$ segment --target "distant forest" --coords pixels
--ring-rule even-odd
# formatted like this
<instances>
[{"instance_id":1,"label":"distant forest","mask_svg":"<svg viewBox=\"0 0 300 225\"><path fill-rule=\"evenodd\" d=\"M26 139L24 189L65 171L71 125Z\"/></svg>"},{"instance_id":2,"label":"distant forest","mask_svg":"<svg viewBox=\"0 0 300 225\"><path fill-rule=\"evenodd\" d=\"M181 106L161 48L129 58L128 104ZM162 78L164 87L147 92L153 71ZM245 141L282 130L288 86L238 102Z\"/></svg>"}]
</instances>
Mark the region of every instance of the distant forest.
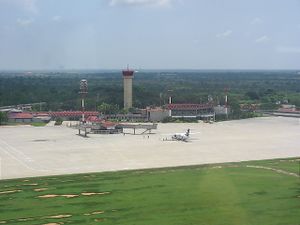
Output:
<instances>
[{"instance_id":1,"label":"distant forest","mask_svg":"<svg viewBox=\"0 0 300 225\"><path fill-rule=\"evenodd\" d=\"M134 106L138 108L143 108L147 106L160 106L166 104L169 95L172 95L174 103L206 103L209 95L213 98L215 104L223 104L225 90L228 89L229 104L254 103L260 103L263 108L274 108L277 101L286 102L300 107L300 73L296 71L173 71L169 72L150 71L148 72L139 72L135 74L133 90ZM88 79L88 93L86 105L88 110L95 110L100 104L105 103L117 105L122 109L123 101L123 81L121 72L101 72L35 72L31 73L15 72L0 72L0 106L40 102L45 102L48 104L42 110L80 110L79 83L81 79Z\"/></svg>"}]
</instances>

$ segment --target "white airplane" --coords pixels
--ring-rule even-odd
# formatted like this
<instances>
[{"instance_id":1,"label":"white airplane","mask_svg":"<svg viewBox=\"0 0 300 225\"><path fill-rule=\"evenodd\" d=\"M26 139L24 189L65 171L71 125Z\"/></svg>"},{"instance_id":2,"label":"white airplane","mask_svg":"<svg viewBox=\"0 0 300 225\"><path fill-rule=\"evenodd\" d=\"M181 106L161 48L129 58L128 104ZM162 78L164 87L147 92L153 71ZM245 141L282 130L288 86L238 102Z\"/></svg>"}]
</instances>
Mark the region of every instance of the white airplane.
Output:
<instances>
[{"instance_id":1,"label":"white airplane","mask_svg":"<svg viewBox=\"0 0 300 225\"><path fill-rule=\"evenodd\" d=\"M182 141L187 142L190 136L190 129L188 129L186 133L177 133L173 135L172 135L171 139L172 137L172 140Z\"/></svg>"}]
</instances>

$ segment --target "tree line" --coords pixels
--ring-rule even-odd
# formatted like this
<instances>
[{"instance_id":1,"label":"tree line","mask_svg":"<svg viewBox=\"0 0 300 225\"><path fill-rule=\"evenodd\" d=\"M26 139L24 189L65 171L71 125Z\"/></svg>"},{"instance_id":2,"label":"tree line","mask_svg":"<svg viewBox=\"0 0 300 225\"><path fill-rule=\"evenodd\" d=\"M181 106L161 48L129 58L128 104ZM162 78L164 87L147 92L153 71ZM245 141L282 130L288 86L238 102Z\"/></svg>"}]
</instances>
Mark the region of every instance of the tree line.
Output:
<instances>
[{"instance_id":1,"label":"tree line","mask_svg":"<svg viewBox=\"0 0 300 225\"><path fill-rule=\"evenodd\" d=\"M133 88L134 98L134 106L138 108L143 108L147 106L160 106L166 104L170 95L175 103L204 103L208 101L208 95L211 96L215 104L224 104L224 99L225 91L228 90L229 101L232 105L237 104L259 104L264 108L273 108L280 102L290 103L300 107L300 75L295 71L175 71L167 72L152 71L148 72L140 72L135 75ZM113 112L122 110L123 102L123 82L121 72L92 73L84 72L69 74L71 73L33 73L29 76L22 73L7 73L2 72L0 75L0 106L39 102L46 102L47 104L43 106L43 110L80 110L79 83L81 79L88 79L88 92L86 100L86 106L87 110L94 110L109 111Z\"/></svg>"}]
</instances>

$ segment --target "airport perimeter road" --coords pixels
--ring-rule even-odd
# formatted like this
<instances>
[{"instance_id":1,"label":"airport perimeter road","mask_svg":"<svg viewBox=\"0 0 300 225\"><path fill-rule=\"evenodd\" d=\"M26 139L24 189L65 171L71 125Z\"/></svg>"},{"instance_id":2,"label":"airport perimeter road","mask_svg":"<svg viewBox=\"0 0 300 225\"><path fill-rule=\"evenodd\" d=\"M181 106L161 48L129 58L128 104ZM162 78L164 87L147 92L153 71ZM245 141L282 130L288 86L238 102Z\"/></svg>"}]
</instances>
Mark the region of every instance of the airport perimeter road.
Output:
<instances>
[{"instance_id":1,"label":"airport perimeter road","mask_svg":"<svg viewBox=\"0 0 300 225\"><path fill-rule=\"evenodd\" d=\"M19 126L13 127L0 127L0 143L1 175L2 179L35 176L105 171L161 167L188 165L249 160L291 157L300 157L300 124L299 119L293 118L268 117L262 118L223 122L212 124L159 124L156 134L146 135L103 135L91 134L88 139L78 136L76 130L65 127L48 126L44 127ZM192 133L190 142L162 141L162 139L169 137L176 132L185 132L189 127Z\"/></svg>"}]
</instances>

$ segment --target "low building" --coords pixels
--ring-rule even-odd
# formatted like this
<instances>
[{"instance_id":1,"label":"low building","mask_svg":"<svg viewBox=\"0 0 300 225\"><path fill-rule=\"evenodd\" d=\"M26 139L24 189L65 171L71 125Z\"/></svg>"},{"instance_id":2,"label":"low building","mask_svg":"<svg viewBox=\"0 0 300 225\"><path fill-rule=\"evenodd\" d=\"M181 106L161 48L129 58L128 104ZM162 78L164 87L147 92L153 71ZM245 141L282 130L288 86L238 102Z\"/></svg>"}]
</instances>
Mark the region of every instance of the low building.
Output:
<instances>
[{"instance_id":1,"label":"low building","mask_svg":"<svg viewBox=\"0 0 300 225\"><path fill-rule=\"evenodd\" d=\"M51 120L51 116L47 113L34 113L33 116L34 116L33 118L33 122L40 122L47 123Z\"/></svg>"},{"instance_id":2,"label":"low building","mask_svg":"<svg viewBox=\"0 0 300 225\"><path fill-rule=\"evenodd\" d=\"M214 111L216 115L225 115L229 114L230 110L229 111L229 107L221 105L216 106L214 107Z\"/></svg>"},{"instance_id":3,"label":"low building","mask_svg":"<svg viewBox=\"0 0 300 225\"><path fill-rule=\"evenodd\" d=\"M103 115L102 117L105 119L109 119L121 121L138 122L142 122L147 121L147 117L146 114L142 113L129 113L127 114L117 114Z\"/></svg>"},{"instance_id":4,"label":"low building","mask_svg":"<svg viewBox=\"0 0 300 225\"><path fill-rule=\"evenodd\" d=\"M64 120L79 120L82 116L82 111L61 111L57 112L48 112L48 113L54 121L57 118L62 118ZM95 111L86 111L84 112L85 118L88 118L90 116L99 116L99 112Z\"/></svg>"},{"instance_id":5,"label":"low building","mask_svg":"<svg viewBox=\"0 0 300 225\"><path fill-rule=\"evenodd\" d=\"M23 112L11 112L9 113L8 114L8 122L19 123L32 123L33 121L33 115L31 113Z\"/></svg>"},{"instance_id":6,"label":"low building","mask_svg":"<svg viewBox=\"0 0 300 225\"><path fill-rule=\"evenodd\" d=\"M253 112L257 111L260 107L260 104L240 104L240 107L241 111L246 112Z\"/></svg>"},{"instance_id":7,"label":"low building","mask_svg":"<svg viewBox=\"0 0 300 225\"><path fill-rule=\"evenodd\" d=\"M191 118L202 119L207 120L208 118L211 119L215 117L214 108L212 104L169 104L164 107L169 111L169 115L173 118Z\"/></svg>"},{"instance_id":8,"label":"low building","mask_svg":"<svg viewBox=\"0 0 300 225\"><path fill-rule=\"evenodd\" d=\"M280 109L278 110L284 110L282 111L287 110L292 111L296 111L296 106L295 105L287 104L282 104Z\"/></svg>"},{"instance_id":9,"label":"low building","mask_svg":"<svg viewBox=\"0 0 300 225\"><path fill-rule=\"evenodd\" d=\"M169 116L169 111L160 107L155 107L157 108L147 108L147 120L153 122L157 122L161 121L167 117Z\"/></svg>"}]
</instances>

